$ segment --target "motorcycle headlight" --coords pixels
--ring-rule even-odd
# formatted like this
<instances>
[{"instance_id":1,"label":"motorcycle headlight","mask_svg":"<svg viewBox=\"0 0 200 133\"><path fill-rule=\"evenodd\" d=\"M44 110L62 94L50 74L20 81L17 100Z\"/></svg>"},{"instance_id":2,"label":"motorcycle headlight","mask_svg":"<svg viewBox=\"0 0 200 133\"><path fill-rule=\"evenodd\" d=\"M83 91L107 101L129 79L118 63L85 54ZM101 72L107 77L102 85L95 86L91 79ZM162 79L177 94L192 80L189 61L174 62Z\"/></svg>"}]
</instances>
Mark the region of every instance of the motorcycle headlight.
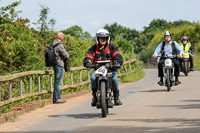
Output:
<instances>
[{"instance_id":1,"label":"motorcycle headlight","mask_svg":"<svg viewBox=\"0 0 200 133\"><path fill-rule=\"evenodd\" d=\"M108 69L110 67L110 63L106 63L105 65Z\"/></svg>"}]
</instances>

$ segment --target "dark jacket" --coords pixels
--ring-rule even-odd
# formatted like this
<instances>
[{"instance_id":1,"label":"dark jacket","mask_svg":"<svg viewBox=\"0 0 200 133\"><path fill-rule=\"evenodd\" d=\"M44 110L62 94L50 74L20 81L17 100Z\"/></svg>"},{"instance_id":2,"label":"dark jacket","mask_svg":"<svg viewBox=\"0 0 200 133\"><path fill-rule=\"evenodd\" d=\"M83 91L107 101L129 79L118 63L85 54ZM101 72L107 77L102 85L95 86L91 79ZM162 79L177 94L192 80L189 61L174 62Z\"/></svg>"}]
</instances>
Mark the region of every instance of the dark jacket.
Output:
<instances>
[{"instance_id":1,"label":"dark jacket","mask_svg":"<svg viewBox=\"0 0 200 133\"><path fill-rule=\"evenodd\" d=\"M120 64L121 66L123 63L123 59L121 54L120 51L119 51L117 46L111 43L106 45L105 46L104 48L100 50L100 47L102 47L98 44L93 45L88 51L84 59L83 64L85 67L86 65L86 63L91 62L91 63L95 63L95 61L108 60L112 60L114 64L115 62L116 64L116 62Z\"/></svg>"}]
</instances>

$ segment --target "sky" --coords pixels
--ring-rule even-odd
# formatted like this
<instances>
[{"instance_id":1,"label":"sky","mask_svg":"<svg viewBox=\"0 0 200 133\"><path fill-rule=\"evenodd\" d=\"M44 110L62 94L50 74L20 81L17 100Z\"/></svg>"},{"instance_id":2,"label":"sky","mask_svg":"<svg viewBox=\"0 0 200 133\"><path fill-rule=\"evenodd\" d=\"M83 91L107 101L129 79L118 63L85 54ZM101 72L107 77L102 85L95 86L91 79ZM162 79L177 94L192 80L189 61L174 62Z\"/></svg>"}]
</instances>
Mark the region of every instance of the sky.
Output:
<instances>
[{"instance_id":1,"label":"sky","mask_svg":"<svg viewBox=\"0 0 200 133\"><path fill-rule=\"evenodd\" d=\"M168 21L185 20L192 22L198 22L200 19L200 0L22 0L22 3L15 10L23 12L19 14L19 17L28 18L32 23L38 21L41 9L41 5L47 6L50 10L48 17L50 19L52 18L56 20L56 23L53 30L58 31L63 30L75 25L79 26L85 31L89 32L93 37L97 31L102 28L107 24L112 24L115 22L123 26L140 31L142 31L144 26L148 26L150 22L154 19L164 19ZM0 0L0 7L10 4L17 0Z\"/></svg>"}]
</instances>

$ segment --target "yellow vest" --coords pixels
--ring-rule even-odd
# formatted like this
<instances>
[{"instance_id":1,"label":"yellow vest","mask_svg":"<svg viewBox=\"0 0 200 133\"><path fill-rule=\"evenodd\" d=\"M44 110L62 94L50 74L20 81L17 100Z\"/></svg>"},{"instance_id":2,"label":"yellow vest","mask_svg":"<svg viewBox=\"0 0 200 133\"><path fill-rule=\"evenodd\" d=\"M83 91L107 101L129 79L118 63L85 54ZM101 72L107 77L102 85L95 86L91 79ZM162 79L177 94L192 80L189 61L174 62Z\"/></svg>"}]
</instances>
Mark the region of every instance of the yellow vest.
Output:
<instances>
[{"instance_id":1,"label":"yellow vest","mask_svg":"<svg viewBox=\"0 0 200 133\"><path fill-rule=\"evenodd\" d=\"M180 45L184 52L189 52L191 50L189 49L191 46L191 44L189 43L185 44L185 50L184 48L184 44L182 43L180 43Z\"/></svg>"}]
</instances>

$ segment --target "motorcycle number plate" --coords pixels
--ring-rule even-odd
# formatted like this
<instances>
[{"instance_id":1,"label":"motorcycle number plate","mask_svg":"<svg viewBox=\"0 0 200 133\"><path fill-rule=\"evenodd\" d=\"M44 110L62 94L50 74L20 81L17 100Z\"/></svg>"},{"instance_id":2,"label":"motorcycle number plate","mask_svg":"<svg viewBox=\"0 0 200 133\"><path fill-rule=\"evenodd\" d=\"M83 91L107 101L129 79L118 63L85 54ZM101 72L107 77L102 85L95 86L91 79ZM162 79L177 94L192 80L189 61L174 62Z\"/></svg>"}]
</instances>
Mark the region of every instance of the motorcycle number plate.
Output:
<instances>
[{"instance_id":1,"label":"motorcycle number plate","mask_svg":"<svg viewBox=\"0 0 200 133\"><path fill-rule=\"evenodd\" d=\"M166 59L165 62L165 66L170 67L168 66L172 66L172 60L170 59Z\"/></svg>"},{"instance_id":2,"label":"motorcycle number plate","mask_svg":"<svg viewBox=\"0 0 200 133\"><path fill-rule=\"evenodd\" d=\"M184 53L183 57L185 58L189 58L189 53Z\"/></svg>"},{"instance_id":3,"label":"motorcycle number plate","mask_svg":"<svg viewBox=\"0 0 200 133\"><path fill-rule=\"evenodd\" d=\"M105 66L103 66L98 69L97 70L95 73L95 75L101 75L106 76L107 72L107 70Z\"/></svg>"}]
</instances>

